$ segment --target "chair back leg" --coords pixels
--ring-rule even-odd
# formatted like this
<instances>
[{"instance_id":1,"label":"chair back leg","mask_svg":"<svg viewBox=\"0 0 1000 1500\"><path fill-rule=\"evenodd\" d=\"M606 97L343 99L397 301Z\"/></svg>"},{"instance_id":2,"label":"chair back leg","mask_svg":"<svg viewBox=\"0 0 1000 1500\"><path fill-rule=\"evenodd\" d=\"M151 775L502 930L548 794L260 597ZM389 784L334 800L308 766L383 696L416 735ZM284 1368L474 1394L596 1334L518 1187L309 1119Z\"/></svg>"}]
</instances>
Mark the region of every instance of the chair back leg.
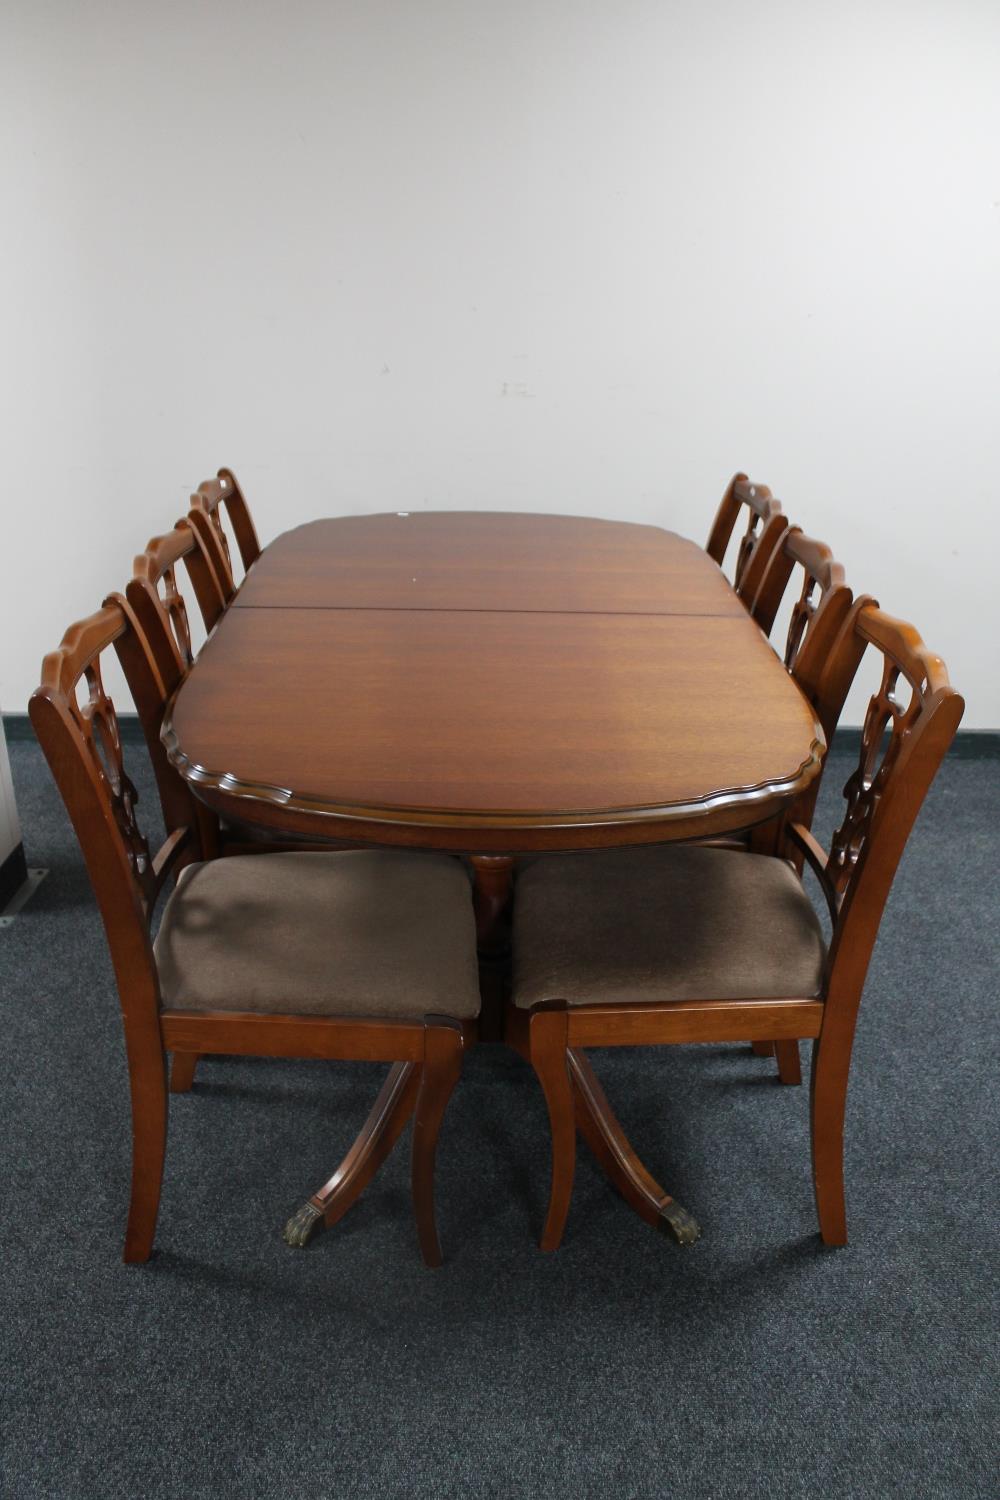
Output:
<instances>
[{"instance_id":1,"label":"chair back leg","mask_svg":"<svg viewBox=\"0 0 1000 1500\"><path fill-rule=\"evenodd\" d=\"M200 1054L192 1052L176 1052L172 1054L169 1089L170 1093L177 1094L189 1092L193 1084L196 1069Z\"/></svg>"},{"instance_id":2,"label":"chair back leg","mask_svg":"<svg viewBox=\"0 0 1000 1500\"><path fill-rule=\"evenodd\" d=\"M811 1141L814 1191L821 1238L826 1245L841 1246L848 1244L844 1176L844 1125L851 1054L851 1037L844 1038L835 1032L825 1032L813 1045L810 1095Z\"/></svg>"},{"instance_id":3,"label":"chair back leg","mask_svg":"<svg viewBox=\"0 0 1000 1500\"><path fill-rule=\"evenodd\" d=\"M798 1086L802 1083L801 1064L798 1040L786 1039L774 1042L774 1049L780 1082L785 1085Z\"/></svg>"}]
</instances>

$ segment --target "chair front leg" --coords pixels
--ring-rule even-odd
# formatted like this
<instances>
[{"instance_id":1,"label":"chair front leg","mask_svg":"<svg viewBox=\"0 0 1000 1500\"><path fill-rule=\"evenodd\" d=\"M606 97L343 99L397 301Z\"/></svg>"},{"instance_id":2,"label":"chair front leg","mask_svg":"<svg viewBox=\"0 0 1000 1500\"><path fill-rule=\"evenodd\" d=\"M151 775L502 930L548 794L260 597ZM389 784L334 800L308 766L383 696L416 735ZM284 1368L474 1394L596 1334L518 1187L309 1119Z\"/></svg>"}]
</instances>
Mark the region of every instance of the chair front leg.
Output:
<instances>
[{"instance_id":1,"label":"chair front leg","mask_svg":"<svg viewBox=\"0 0 1000 1500\"><path fill-rule=\"evenodd\" d=\"M460 1076L465 1037L461 1024L453 1019L428 1017L425 1024L424 1054L416 1103L412 1145L412 1193L418 1238L424 1261L430 1267L440 1267L443 1259L437 1231L434 1204L434 1185L436 1152L441 1123L454 1087Z\"/></svg>"},{"instance_id":2,"label":"chair front leg","mask_svg":"<svg viewBox=\"0 0 1000 1500\"><path fill-rule=\"evenodd\" d=\"M125 1263L141 1263L148 1260L152 1250L160 1199L166 1146L168 1107L166 1057L158 1034L126 1036L133 1125L133 1146L131 1192L123 1255Z\"/></svg>"},{"instance_id":3,"label":"chair front leg","mask_svg":"<svg viewBox=\"0 0 1000 1500\"><path fill-rule=\"evenodd\" d=\"M544 1094L549 1116L552 1152L552 1173L548 1211L539 1246L544 1251L557 1250L563 1237L571 1199L575 1170L576 1148L576 1124L574 1102L567 1057L568 1030L566 1010L539 1010L531 1014L529 1025L529 1057Z\"/></svg>"}]
</instances>

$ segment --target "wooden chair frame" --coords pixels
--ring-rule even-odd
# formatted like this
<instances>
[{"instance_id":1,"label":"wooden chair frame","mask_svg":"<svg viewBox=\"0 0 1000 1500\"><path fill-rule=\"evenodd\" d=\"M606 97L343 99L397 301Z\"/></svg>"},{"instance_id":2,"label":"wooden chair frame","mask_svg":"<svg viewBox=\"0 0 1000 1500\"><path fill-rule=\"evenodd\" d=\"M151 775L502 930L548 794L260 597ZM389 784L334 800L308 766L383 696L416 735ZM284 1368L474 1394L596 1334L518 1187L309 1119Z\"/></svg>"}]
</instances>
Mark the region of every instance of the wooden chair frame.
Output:
<instances>
[{"instance_id":1,"label":"wooden chair frame","mask_svg":"<svg viewBox=\"0 0 1000 1500\"><path fill-rule=\"evenodd\" d=\"M825 676L837 639L853 603L853 595L845 580L844 571L825 544L805 535L799 526L788 526L780 535L750 606L750 612L765 634L769 635L792 573L797 565L803 569L803 583L791 617L783 654L783 662L815 710L829 746L851 683L844 674ZM755 1055L775 1057L781 1082L787 1085L799 1085L802 1079L798 1040L772 1039L753 1041ZM742 838L712 841L722 846L741 847L771 854L780 843L782 819L752 830ZM795 807L795 820L810 828L823 774L822 769Z\"/></svg>"},{"instance_id":2,"label":"wooden chair frame","mask_svg":"<svg viewBox=\"0 0 1000 1500\"><path fill-rule=\"evenodd\" d=\"M204 481L191 497L191 516L216 563L228 602L236 592L230 549L220 514L220 507L225 510L235 538L245 572L249 572L261 552L258 536L243 492L231 468L221 468L214 479Z\"/></svg>"},{"instance_id":3,"label":"wooden chair frame","mask_svg":"<svg viewBox=\"0 0 1000 1500\"><path fill-rule=\"evenodd\" d=\"M805 535L799 526L789 526L780 538L750 605L750 613L765 634L769 637L795 567L801 567L803 576L801 588L793 607L782 655L784 663L811 702L815 700L822 672L853 601L852 591L847 585L843 568L826 544ZM822 726L831 733L835 723Z\"/></svg>"},{"instance_id":4,"label":"wooden chair frame","mask_svg":"<svg viewBox=\"0 0 1000 1500\"><path fill-rule=\"evenodd\" d=\"M166 704L194 661L186 604L177 582L177 567L183 562L197 597L206 628L211 630L225 608L224 595L211 559L189 522L181 519L172 531L151 539L144 552L138 555L125 594L110 595L104 605L120 607L133 628L122 632L113 642L136 706L155 775L167 832L186 825L197 830L201 856L208 858L220 852L219 819L197 800L168 759L159 736Z\"/></svg>"},{"instance_id":5,"label":"wooden chair frame","mask_svg":"<svg viewBox=\"0 0 1000 1500\"><path fill-rule=\"evenodd\" d=\"M753 600L776 547L788 525L779 501L775 499L767 486L751 483L746 474L738 472L730 481L720 503L706 546L706 551L721 568L733 533L742 509L747 508L747 526L740 540L734 567L733 586L738 596L746 603Z\"/></svg>"},{"instance_id":6,"label":"wooden chair frame","mask_svg":"<svg viewBox=\"0 0 1000 1500\"><path fill-rule=\"evenodd\" d=\"M156 623L168 625L165 640L157 641L156 658L162 675L176 681L194 660L186 604L177 582L178 564L183 563L192 587L206 631L211 632L225 611L227 602L226 590L213 547L207 547L188 517L177 520L172 531L151 538L143 552L134 558L132 602L143 620L150 618L149 608L141 596L148 596L155 609Z\"/></svg>"},{"instance_id":7,"label":"wooden chair frame","mask_svg":"<svg viewBox=\"0 0 1000 1500\"><path fill-rule=\"evenodd\" d=\"M41 684L30 700L30 717L80 842L109 943L122 1012L132 1107L132 1183L124 1249L125 1262L145 1262L152 1251L164 1165L168 1116L167 1053L187 1060L201 1053L312 1058L383 1060L396 1064L386 1085L392 1096L378 1121L369 1120L368 1136L338 1194L328 1195L337 1218L354 1202L411 1115L415 1111L411 1172L418 1241L428 1266L442 1263L433 1205L434 1162L440 1122L461 1067L462 1052L475 1041L475 1024L433 1014L414 1022L316 1017L309 1015L174 1010L163 1007L150 933L151 916L162 889L198 853L190 825L175 826L154 856L135 817L136 792L124 768L117 717L101 681L100 655L137 630L126 600L112 603L68 629L59 648L44 659ZM183 1061L174 1084L182 1090L190 1081ZM77 693L82 682L87 694L81 705Z\"/></svg>"},{"instance_id":8,"label":"wooden chair frame","mask_svg":"<svg viewBox=\"0 0 1000 1500\"><path fill-rule=\"evenodd\" d=\"M845 817L826 853L806 826L792 819L782 828L784 856L807 863L820 883L834 926L820 995L738 1000L714 998L642 1005L571 1006L556 999L528 1010L508 1009L510 1037L533 1065L547 1102L552 1138L552 1181L542 1249L556 1249L562 1238L572 1191L578 1125L623 1195L649 1222L668 1226L681 1241L697 1238L697 1228L637 1161L616 1121L596 1135L587 1092L597 1085L582 1050L589 1046L658 1045L672 1043L812 1039L811 1110L813 1179L821 1238L830 1246L848 1242L843 1169L843 1135L848 1077L858 1008L886 900L910 830L961 719L965 702L951 686L942 660L928 652L916 631L863 599L853 605L840 634L830 673L850 682L866 650L873 647L883 658L882 682L866 713L858 767L845 786ZM909 685L910 703L900 701L899 682Z\"/></svg>"}]
</instances>

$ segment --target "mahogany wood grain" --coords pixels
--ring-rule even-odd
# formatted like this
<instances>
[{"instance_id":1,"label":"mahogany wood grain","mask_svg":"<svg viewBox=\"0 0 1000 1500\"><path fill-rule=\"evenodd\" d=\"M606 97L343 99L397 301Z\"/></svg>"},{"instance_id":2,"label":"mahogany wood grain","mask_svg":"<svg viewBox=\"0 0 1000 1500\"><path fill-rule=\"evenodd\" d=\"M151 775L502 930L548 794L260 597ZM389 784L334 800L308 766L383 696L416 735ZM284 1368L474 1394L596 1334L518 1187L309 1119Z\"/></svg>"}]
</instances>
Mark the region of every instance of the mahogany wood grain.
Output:
<instances>
[{"instance_id":1,"label":"mahogany wood grain","mask_svg":"<svg viewBox=\"0 0 1000 1500\"><path fill-rule=\"evenodd\" d=\"M209 519L203 512L192 509L179 525L185 526L197 539L200 560L192 570L192 581L206 628L209 632L236 596L236 586L232 579L229 557Z\"/></svg>"},{"instance_id":2,"label":"mahogany wood grain","mask_svg":"<svg viewBox=\"0 0 1000 1500\"><path fill-rule=\"evenodd\" d=\"M700 1229L693 1217L656 1182L638 1157L620 1124L585 1054L577 1048L567 1047L566 1058L574 1093L577 1128L613 1185L637 1214L653 1227L664 1230L681 1244L691 1244L700 1237Z\"/></svg>"},{"instance_id":3,"label":"mahogany wood grain","mask_svg":"<svg viewBox=\"0 0 1000 1500\"><path fill-rule=\"evenodd\" d=\"M742 510L746 510L746 527L739 540L733 567L733 588L749 607L776 546L788 524L780 504L766 485L751 482L741 471L733 476L721 500L705 549L707 555L721 568Z\"/></svg>"},{"instance_id":4,"label":"mahogany wood grain","mask_svg":"<svg viewBox=\"0 0 1000 1500\"><path fill-rule=\"evenodd\" d=\"M253 838L245 827L220 826L220 820L201 799L193 798L191 789L167 758L161 736L166 703L195 662L186 605L178 583L178 565L183 562L197 594L207 626L212 628L226 609L226 599L212 555L215 544L210 535L203 539L200 527L207 525L204 515L197 513L177 522L173 531L152 539L134 561L133 574L124 594L111 594L104 603L122 608L131 626L117 638L114 645L134 700L155 774L167 830L193 824L198 846L191 857L213 858L221 854L255 854L302 847L285 840L276 844Z\"/></svg>"},{"instance_id":5,"label":"mahogany wood grain","mask_svg":"<svg viewBox=\"0 0 1000 1500\"><path fill-rule=\"evenodd\" d=\"M736 586L736 592L747 607L757 593L775 552L788 528L787 518L780 513L771 517L755 537L739 582Z\"/></svg>"},{"instance_id":6,"label":"mahogany wood grain","mask_svg":"<svg viewBox=\"0 0 1000 1500\"><path fill-rule=\"evenodd\" d=\"M196 530L185 520L178 521L172 531L152 538L133 563L133 573L124 594L112 594L104 603L120 606L132 626L117 638L115 648L135 703L157 783L166 829L193 825L201 857L211 857L218 852L222 842L218 818L201 802L192 798L191 791L167 759L160 735L166 703L194 661L187 607L178 579L179 565L183 563L207 628L212 629L224 611L225 599L218 573Z\"/></svg>"},{"instance_id":7,"label":"mahogany wood grain","mask_svg":"<svg viewBox=\"0 0 1000 1500\"><path fill-rule=\"evenodd\" d=\"M512 891L514 860L511 856L474 855L471 860L475 878L474 904L477 924L477 938L480 953L492 956L505 950L509 939L506 924Z\"/></svg>"},{"instance_id":8,"label":"mahogany wood grain","mask_svg":"<svg viewBox=\"0 0 1000 1500\"><path fill-rule=\"evenodd\" d=\"M814 701L819 679L852 603L852 592L846 583L843 566L835 560L829 547L793 526L786 529L770 560L750 605L751 614L764 632L769 635L793 573L800 571L798 594L792 607L786 638L781 649L784 662L810 701Z\"/></svg>"},{"instance_id":9,"label":"mahogany wood grain","mask_svg":"<svg viewBox=\"0 0 1000 1500\"><path fill-rule=\"evenodd\" d=\"M561 1242L569 1210L575 1173L576 1137L575 1110L567 1056L567 1016L565 1011L540 1008L529 1017L530 1059L542 1089L548 1111L552 1154L551 1180L548 1210L540 1241L541 1250L555 1250Z\"/></svg>"},{"instance_id":10,"label":"mahogany wood grain","mask_svg":"<svg viewBox=\"0 0 1000 1500\"><path fill-rule=\"evenodd\" d=\"M819 770L825 744L814 714L744 610L733 616L233 608L227 612L167 711L163 732L170 760L215 811L288 832L488 853L640 842L724 832L767 819L806 787Z\"/></svg>"},{"instance_id":11,"label":"mahogany wood grain","mask_svg":"<svg viewBox=\"0 0 1000 1500\"><path fill-rule=\"evenodd\" d=\"M235 597L236 607L421 609L631 613L738 614L741 607L721 572L695 543L658 527L570 516L473 512L429 512L321 519L288 531L270 543Z\"/></svg>"},{"instance_id":12,"label":"mahogany wood grain","mask_svg":"<svg viewBox=\"0 0 1000 1500\"><path fill-rule=\"evenodd\" d=\"M261 554L259 539L243 491L231 469L222 468L214 479L204 481L191 497L192 514L204 518L211 534L207 539L219 579L224 588L227 604L237 591L229 544L221 518L224 511L232 530L245 572L248 574Z\"/></svg>"},{"instance_id":13,"label":"mahogany wood grain","mask_svg":"<svg viewBox=\"0 0 1000 1500\"><path fill-rule=\"evenodd\" d=\"M776 1040L774 1048L780 1082L786 1086L798 1086L802 1083L801 1060L798 1039Z\"/></svg>"},{"instance_id":14,"label":"mahogany wood grain","mask_svg":"<svg viewBox=\"0 0 1000 1500\"><path fill-rule=\"evenodd\" d=\"M601 1046L627 1046L672 1043L737 1041L742 1040L815 1037L821 1031L823 1004L815 999L795 999L731 1001L708 998L704 1000L680 1001L659 1005L621 1005L574 1007L568 1009L568 1045L576 1047Z\"/></svg>"},{"instance_id":15,"label":"mahogany wood grain","mask_svg":"<svg viewBox=\"0 0 1000 1500\"><path fill-rule=\"evenodd\" d=\"M437 1231L434 1204L434 1189L436 1154L441 1125L451 1094L461 1074L463 1034L460 1024L440 1018L437 1024L428 1026L425 1044L425 1065L422 1070L414 1117L411 1159L411 1186L418 1237L424 1261L430 1267L440 1266L443 1259Z\"/></svg>"},{"instance_id":16,"label":"mahogany wood grain","mask_svg":"<svg viewBox=\"0 0 1000 1500\"><path fill-rule=\"evenodd\" d=\"M169 1092L176 1094L189 1092L193 1084L199 1056L197 1053L187 1053L175 1051L172 1056L169 1080Z\"/></svg>"},{"instance_id":17,"label":"mahogany wood grain","mask_svg":"<svg viewBox=\"0 0 1000 1500\"><path fill-rule=\"evenodd\" d=\"M285 1241L296 1248L303 1248L320 1228L332 1228L357 1200L386 1158L413 1113L421 1076L420 1065L414 1061L393 1063L359 1134L331 1177L289 1220L284 1232Z\"/></svg>"},{"instance_id":18,"label":"mahogany wood grain","mask_svg":"<svg viewBox=\"0 0 1000 1500\"><path fill-rule=\"evenodd\" d=\"M752 1047L754 1055L776 1060L779 1079L782 1084L790 1086L798 1086L802 1083L801 1062L798 1039L785 1039L774 1041L753 1040Z\"/></svg>"},{"instance_id":19,"label":"mahogany wood grain","mask_svg":"<svg viewBox=\"0 0 1000 1500\"><path fill-rule=\"evenodd\" d=\"M262 1056L321 1059L335 1057L341 1060L382 1061L386 1060L419 1061L423 1055L423 1037L414 1025L402 1022L353 1020L349 1021L309 1015L277 1015L242 1012L180 1011L165 1009L160 1012L161 1029L166 1049L212 1054Z\"/></svg>"}]
</instances>

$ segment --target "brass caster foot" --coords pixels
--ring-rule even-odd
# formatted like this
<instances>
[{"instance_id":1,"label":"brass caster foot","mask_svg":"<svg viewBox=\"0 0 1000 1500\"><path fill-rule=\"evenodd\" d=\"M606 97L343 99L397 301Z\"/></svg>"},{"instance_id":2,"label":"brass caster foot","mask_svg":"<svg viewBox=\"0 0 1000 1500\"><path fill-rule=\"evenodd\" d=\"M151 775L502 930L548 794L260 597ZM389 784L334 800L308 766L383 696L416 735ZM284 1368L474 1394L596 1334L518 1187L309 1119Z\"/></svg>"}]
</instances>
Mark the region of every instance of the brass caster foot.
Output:
<instances>
[{"instance_id":1,"label":"brass caster foot","mask_svg":"<svg viewBox=\"0 0 1000 1500\"><path fill-rule=\"evenodd\" d=\"M283 1232L283 1238L290 1247L304 1248L318 1229L323 1227L323 1211L310 1202L306 1202L288 1221Z\"/></svg>"},{"instance_id":2,"label":"brass caster foot","mask_svg":"<svg viewBox=\"0 0 1000 1500\"><path fill-rule=\"evenodd\" d=\"M676 1202L672 1201L660 1210L660 1227L666 1233L679 1245L686 1246L694 1244L701 1236L700 1226L690 1213Z\"/></svg>"}]
</instances>

